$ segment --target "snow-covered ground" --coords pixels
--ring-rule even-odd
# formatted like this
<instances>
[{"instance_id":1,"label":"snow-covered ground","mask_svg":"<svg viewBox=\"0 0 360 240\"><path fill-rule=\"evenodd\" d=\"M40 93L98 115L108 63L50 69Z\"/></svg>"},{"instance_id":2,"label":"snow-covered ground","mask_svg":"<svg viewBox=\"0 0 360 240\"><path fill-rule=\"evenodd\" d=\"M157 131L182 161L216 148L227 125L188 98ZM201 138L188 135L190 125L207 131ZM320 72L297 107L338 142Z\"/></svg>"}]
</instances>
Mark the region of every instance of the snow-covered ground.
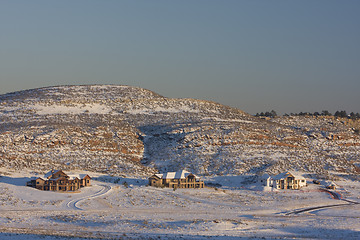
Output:
<instances>
[{"instance_id":1,"label":"snow-covered ground","mask_svg":"<svg viewBox=\"0 0 360 240\"><path fill-rule=\"evenodd\" d=\"M57 237L68 239L92 238L107 239L232 239L244 238L259 239L277 239L302 238L309 239L360 239L360 205L333 199L330 194L318 191L318 185L312 184L300 191L270 191L252 183L244 184L248 178L241 176L228 176L206 177L205 183L218 183L223 186L200 189L172 189L148 187L146 179L112 177L95 173L88 173L93 177L92 186L84 188L78 193L62 193L41 191L25 186L26 181L35 174L24 170L22 172L0 169L0 239L58 239ZM360 182L344 181L336 181L340 193L344 199L360 202ZM298 214L286 214L298 209L337 204L344 204L336 207L319 209Z\"/></svg>"}]
</instances>

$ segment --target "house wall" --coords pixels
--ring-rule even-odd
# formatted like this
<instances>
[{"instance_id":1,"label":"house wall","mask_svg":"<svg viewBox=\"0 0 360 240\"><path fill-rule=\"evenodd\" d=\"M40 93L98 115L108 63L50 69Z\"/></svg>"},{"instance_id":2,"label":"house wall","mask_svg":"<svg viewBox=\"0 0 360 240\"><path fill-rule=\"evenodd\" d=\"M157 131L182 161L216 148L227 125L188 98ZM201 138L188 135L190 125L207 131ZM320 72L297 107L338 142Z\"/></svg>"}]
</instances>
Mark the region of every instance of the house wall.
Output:
<instances>
[{"instance_id":1,"label":"house wall","mask_svg":"<svg viewBox=\"0 0 360 240\"><path fill-rule=\"evenodd\" d=\"M154 177L150 177L149 180L149 185L152 186L159 187L178 188L204 188L204 182L202 181L196 181L196 179L195 178L175 179L159 179Z\"/></svg>"},{"instance_id":2,"label":"house wall","mask_svg":"<svg viewBox=\"0 0 360 240\"><path fill-rule=\"evenodd\" d=\"M61 171L59 171L48 179L44 180L40 178L27 182L27 186L35 187L36 188L40 190L51 191L75 191L79 189L80 187L89 186L90 184L90 179L91 179L88 175L86 176L82 179L75 178L70 180L68 176L64 173Z\"/></svg>"},{"instance_id":3,"label":"house wall","mask_svg":"<svg viewBox=\"0 0 360 240\"><path fill-rule=\"evenodd\" d=\"M161 187L163 186L162 179L160 179L156 177L152 177L150 178L149 179L149 184L150 186Z\"/></svg>"},{"instance_id":4,"label":"house wall","mask_svg":"<svg viewBox=\"0 0 360 240\"><path fill-rule=\"evenodd\" d=\"M305 186L306 186L306 180L304 179L297 179L291 176L288 177L283 179L277 180L276 180L274 185L276 189L300 189Z\"/></svg>"},{"instance_id":5,"label":"house wall","mask_svg":"<svg viewBox=\"0 0 360 240\"><path fill-rule=\"evenodd\" d=\"M90 186L90 180L91 180L89 176L88 175L86 176L82 179L80 181L80 187Z\"/></svg>"}]
</instances>

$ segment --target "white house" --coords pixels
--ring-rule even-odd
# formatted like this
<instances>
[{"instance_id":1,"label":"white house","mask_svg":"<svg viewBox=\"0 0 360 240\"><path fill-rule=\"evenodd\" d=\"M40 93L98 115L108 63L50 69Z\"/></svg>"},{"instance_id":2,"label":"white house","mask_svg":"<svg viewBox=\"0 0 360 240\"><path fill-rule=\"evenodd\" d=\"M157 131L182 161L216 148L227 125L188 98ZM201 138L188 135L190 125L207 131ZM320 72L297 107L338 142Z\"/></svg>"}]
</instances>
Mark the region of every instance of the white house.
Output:
<instances>
[{"instance_id":1,"label":"white house","mask_svg":"<svg viewBox=\"0 0 360 240\"><path fill-rule=\"evenodd\" d=\"M306 180L303 176L294 174L288 171L288 172L281 173L273 177L272 178L272 184L274 188L279 189L301 189L301 188L306 186Z\"/></svg>"},{"instance_id":2,"label":"white house","mask_svg":"<svg viewBox=\"0 0 360 240\"><path fill-rule=\"evenodd\" d=\"M268 187L272 187L273 183L272 177L270 175L266 174L264 174L260 179L260 183L263 185Z\"/></svg>"}]
</instances>

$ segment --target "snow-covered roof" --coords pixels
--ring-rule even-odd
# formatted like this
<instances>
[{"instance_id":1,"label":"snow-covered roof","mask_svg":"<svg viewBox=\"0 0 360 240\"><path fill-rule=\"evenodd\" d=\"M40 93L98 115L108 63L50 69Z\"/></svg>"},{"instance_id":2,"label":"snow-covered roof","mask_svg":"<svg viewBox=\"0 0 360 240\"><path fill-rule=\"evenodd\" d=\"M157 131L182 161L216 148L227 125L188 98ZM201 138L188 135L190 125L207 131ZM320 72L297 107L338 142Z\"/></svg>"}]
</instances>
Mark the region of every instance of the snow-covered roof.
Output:
<instances>
[{"instance_id":1,"label":"snow-covered roof","mask_svg":"<svg viewBox=\"0 0 360 240\"><path fill-rule=\"evenodd\" d=\"M337 184L334 182L329 181L325 182L325 185L326 187L333 186L337 187Z\"/></svg>"},{"instance_id":2,"label":"snow-covered roof","mask_svg":"<svg viewBox=\"0 0 360 240\"><path fill-rule=\"evenodd\" d=\"M70 180L77 179L75 178L82 179L86 176L88 175L86 174L68 174Z\"/></svg>"},{"instance_id":3,"label":"snow-covered roof","mask_svg":"<svg viewBox=\"0 0 360 240\"><path fill-rule=\"evenodd\" d=\"M70 173L68 174L64 172L69 178L71 180L76 179L74 178L82 179L89 174L76 174ZM50 171L44 175L44 178L48 179L50 177L60 171L62 170L52 170ZM53 180L57 180L58 178L57 179L53 179Z\"/></svg>"},{"instance_id":4,"label":"snow-covered roof","mask_svg":"<svg viewBox=\"0 0 360 240\"><path fill-rule=\"evenodd\" d=\"M168 172L163 174L156 174L157 177L164 179L184 179L189 175L191 174L194 175L196 179L200 179L201 178L185 170L181 170L183 171L172 172Z\"/></svg>"},{"instance_id":5,"label":"snow-covered roof","mask_svg":"<svg viewBox=\"0 0 360 240\"><path fill-rule=\"evenodd\" d=\"M44 178L48 178L52 176L52 175L57 173L58 172L62 170L52 170L50 171L44 175Z\"/></svg>"},{"instance_id":6,"label":"snow-covered roof","mask_svg":"<svg viewBox=\"0 0 360 240\"><path fill-rule=\"evenodd\" d=\"M77 175L81 178L79 179L82 179L87 176L89 175L87 174L79 174ZM90 175L89 177L91 178Z\"/></svg>"},{"instance_id":7,"label":"snow-covered roof","mask_svg":"<svg viewBox=\"0 0 360 240\"><path fill-rule=\"evenodd\" d=\"M268 174L266 173L259 178L261 179L268 179L272 177Z\"/></svg>"},{"instance_id":8,"label":"snow-covered roof","mask_svg":"<svg viewBox=\"0 0 360 240\"><path fill-rule=\"evenodd\" d=\"M284 172L277 175L272 178L274 180L280 180L286 178L290 175L292 175L294 178L299 179L306 179L303 176L294 174L292 172L288 171L286 172Z\"/></svg>"},{"instance_id":9,"label":"snow-covered roof","mask_svg":"<svg viewBox=\"0 0 360 240\"><path fill-rule=\"evenodd\" d=\"M68 175L69 179L69 180L73 180L77 178L80 179L79 175L75 175L71 174L73 175Z\"/></svg>"}]
</instances>

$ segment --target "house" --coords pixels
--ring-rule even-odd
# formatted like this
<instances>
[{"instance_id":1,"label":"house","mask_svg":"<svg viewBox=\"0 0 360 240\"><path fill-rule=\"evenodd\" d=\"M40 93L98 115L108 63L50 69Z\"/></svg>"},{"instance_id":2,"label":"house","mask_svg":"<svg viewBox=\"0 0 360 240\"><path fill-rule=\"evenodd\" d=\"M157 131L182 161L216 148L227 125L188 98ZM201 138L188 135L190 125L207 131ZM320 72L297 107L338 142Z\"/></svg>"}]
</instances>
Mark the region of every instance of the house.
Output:
<instances>
[{"instance_id":1,"label":"house","mask_svg":"<svg viewBox=\"0 0 360 240\"><path fill-rule=\"evenodd\" d=\"M266 174L262 175L264 176L261 176L259 180L261 184L268 187L272 187L273 183L272 177L270 175Z\"/></svg>"},{"instance_id":2,"label":"house","mask_svg":"<svg viewBox=\"0 0 360 240\"><path fill-rule=\"evenodd\" d=\"M161 174L156 174L152 175L149 179L149 185L152 186L158 187L179 188L204 188L204 182L197 176L187 171L183 170L182 171L174 172L169 172Z\"/></svg>"},{"instance_id":3,"label":"house","mask_svg":"<svg viewBox=\"0 0 360 240\"><path fill-rule=\"evenodd\" d=\"M336 190L337 186L334 182L326 182L325 186L327 189Z\"/></svg>"},{"instance_id":4,"label":"house","mask_svg":"<svg viewBox=\"0 0 360 240\"><path fill-rule=\"evenodd\" d=\"M91 178L88 174L70 175L67 174L61 170L52 170L45 174L43 178L39 177L31 180L27 182L27 186L33 187L40 190L49 191L77 191L80 187L90 186L90 182Z\"/></svg>"},{"instance_id":5,"label":"house","mask_svg":"<svg viewBox=\"0 0 360 240\"><path fill-rule=\"evenodd\" d=\"M303 177L299 175L296 175L288 171L288 172L281 173L273 177L272 178L272 184L274 188L279 189L301 189L301 188L306 186L306 179Z\"/></svg>"}]
</instances>

